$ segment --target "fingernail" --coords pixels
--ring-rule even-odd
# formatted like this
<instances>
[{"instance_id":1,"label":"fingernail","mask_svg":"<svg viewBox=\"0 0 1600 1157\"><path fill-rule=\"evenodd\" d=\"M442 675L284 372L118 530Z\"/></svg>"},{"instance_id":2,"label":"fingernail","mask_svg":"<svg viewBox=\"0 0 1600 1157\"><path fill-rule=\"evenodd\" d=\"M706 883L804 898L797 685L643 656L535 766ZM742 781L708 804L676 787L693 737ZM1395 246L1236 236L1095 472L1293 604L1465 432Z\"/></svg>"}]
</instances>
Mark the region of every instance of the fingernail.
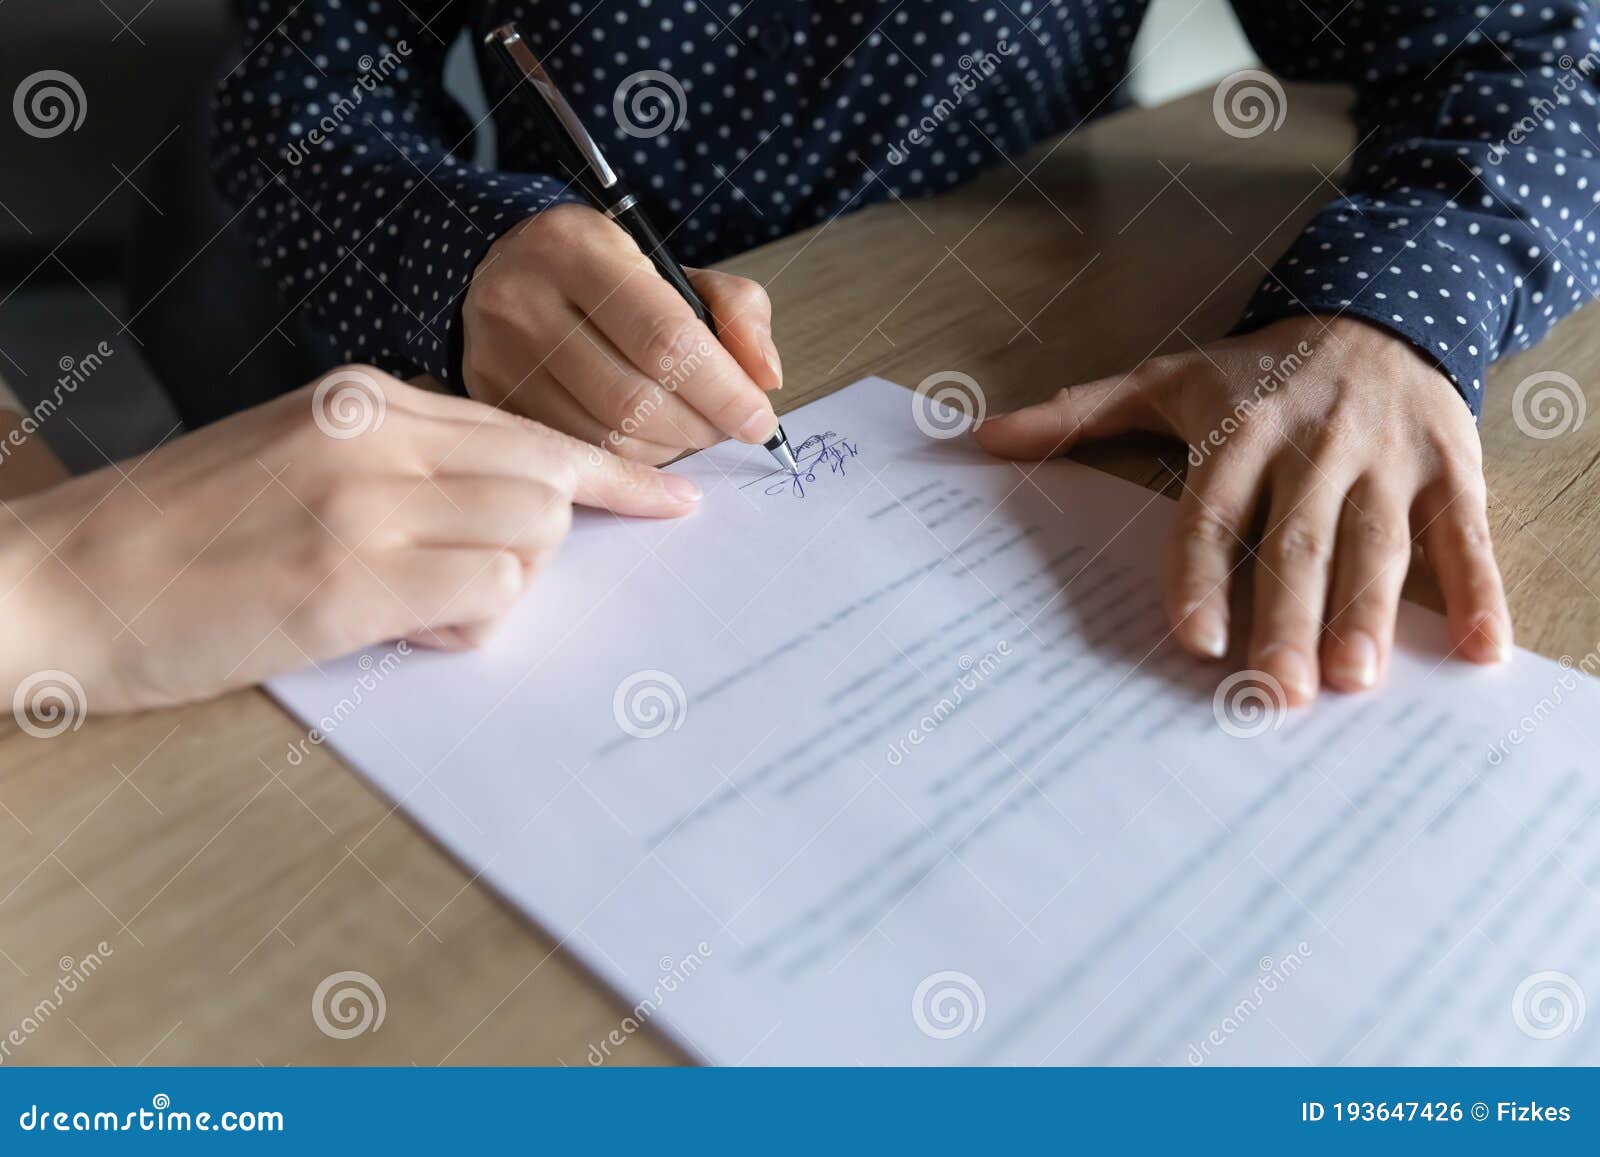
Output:
<instances>
[{"instance_id":1,"label":"fingernail","mask_svg":"<svg viewBox=\"0 0 1600 1157\"><path fill-rule=\"evenodd\" d=\"M1497 622L1494 651L1495 661L1499 663L1506 663L1512 661L1515 651L1513 637L1513 630L1508 619L1502 619Z\"/></svg>"},{"instance_id":2,"label":"fingernail","mask_svg":"<svg viewBox=\"0 0 1600 1157\"><path fill-rule=\"evenodd\" d=\"M1185 615L1186 629L1188 637L1195 648L1209 658L1220 659L1226 655L1228 647L1228 634L1225 620L1215 609L1191 606Z\"/></svg>"},{"instance_id":3,"label":"fingernail","mask_svg":"<svg viewBox=\"0 0 1600 1157\"><path fill-rule=\"evenodd\" d=\"M701 488L691 480L685 477L673 474L664 473L660 475L662 488L670 498L683 502L699 502L703 496Z\"/></svg>"},{"instance_id":4,"label":"fingernail","mask_svg":"<svg viewBox=\"0 0 1600 1157\"><path fill-rule=\"evenodd\" d=\"M1283 643L1273 643L1263 648L1259 655L1259 665L1280 682L1294 704L1306 703L1315 697L1317 685L1316 677L1305 657L1296 650Z\"/></svg>"},{"instance_id":5,"label":"fingernail","mask_svg":"<svg viewBox=\"0 0 1600 1157\"><path fill-rule=\"evenodd\" d=\"M737 437L742 441L751 444L761 444L771 438L775 430L776 422L775 416L769 411L757 411L751 415L739 429Z\"/></svg>"},{"instance_id":6,"label":"fingernail","mask_svg":"<svg viewBox=\"0 0 1600 1157\"><path fill-rule=\"evenodd\" d=\"M783 374L780 359L770 329L763 328L760 335L764 358L765 362L777 382L776 388L781 389L783 385Z\"/></svg>"},{"instance_id":7,"label":"fingernail","mask_svg":"<svg viewBox=\"0 0 1600 1157\"><path fill-rule=\"evenodd\" d=\"M1341 682L1349 684L1359 689L1368 689L1376 685L1378 674L1378 650L1376 641L1364 631L1355 630L1348 633L1345 638L1334 645L1328 671Z\"/></svg>"},{"instance_id":8,"label":"fingernail","mask_svg":"<svg viewBox=\"0 0 1600 1157\"><path fill-rule=\"evenodd\" d=\"M1467 635L1473 644L1472 648L1480 662L1504 663L1512 658L1513 648L1506 639L1506 633L1495 619L1491 617L1480 620Z\"/></svg>"}]
</instances>

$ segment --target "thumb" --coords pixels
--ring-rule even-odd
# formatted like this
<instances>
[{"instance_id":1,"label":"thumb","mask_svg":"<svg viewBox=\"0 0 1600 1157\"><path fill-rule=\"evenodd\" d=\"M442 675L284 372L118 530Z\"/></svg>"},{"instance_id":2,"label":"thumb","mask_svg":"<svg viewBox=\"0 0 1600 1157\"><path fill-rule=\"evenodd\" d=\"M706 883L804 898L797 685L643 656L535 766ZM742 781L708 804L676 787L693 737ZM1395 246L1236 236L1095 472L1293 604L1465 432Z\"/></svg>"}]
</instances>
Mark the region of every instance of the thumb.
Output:
<instances>
[{"instance_id":1,"label":"thumb","mask_svg":"<svg viewBox=\"0 0 1600 1157\"><path fill-rule=\"evenodd\" d=\"M984 450L999 457L1034 460L1065 455L1079 442L1107 438L1136 429L1172 434L1171 424L1152 402L1146 379L1132 373L1065 387L1045 401L984 421L973 433Z\"/></svg>"},{"instance_id":2,"label":"thumb","mask_svg":"<svg viewBox=\"0 0 1600 1157\"><path fill-rule=\"evenodd\" d=\"M754 382L765 391L780 389L782 384L782 367L772 335L772 305L766 290L758 283L749 279L713 270L688 269L690 280L713 315L719 340Z\"/></svg>"}]
</instances>

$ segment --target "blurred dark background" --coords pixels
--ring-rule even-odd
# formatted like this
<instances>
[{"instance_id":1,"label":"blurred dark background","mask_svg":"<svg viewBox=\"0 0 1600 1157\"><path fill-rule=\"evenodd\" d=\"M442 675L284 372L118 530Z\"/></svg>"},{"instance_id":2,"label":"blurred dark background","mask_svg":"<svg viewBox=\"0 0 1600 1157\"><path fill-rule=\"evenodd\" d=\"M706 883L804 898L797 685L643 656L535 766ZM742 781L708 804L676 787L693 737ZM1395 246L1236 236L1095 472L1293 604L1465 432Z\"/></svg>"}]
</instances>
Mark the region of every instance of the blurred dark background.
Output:
<instances>
[{"instance_id":1,"label":"blurred dark background","mask_svg":"<svg viewBox=\"0 0 1600 1157\"><path fill-rule=\"evenodd\" d=\"M69 394L39 432L75 473L147 450L178 431L221 415L223 398L260 400L298 386L332 361L330 349L300 328L254 265L211 188L205 153L210 94L216 80L236 63L239 40L233 0L0 0L0 358L0 376L28 407L56 392L61 374L101 348L112 350ZM470 109L482 109L476 74L463 40L452 54L447 84Z\"/></svg>"},{"instance_id":2,"label":"blurred dark background","mask_svg":"<svg viewBox=\"0 0 1600 1157\"><path fill-rule=\"evenodd\" d=\"M103 341L114 351L40 432L75 471L104 463L98 448L114 459L150 447L176 424L178 416L157 388L133 334L122 329L130 313L123 281L127 235L142 193L148 195L159 165L172 159L193 103L232 39L230 0L83 0L15 0L0 6L0 95L6 99L0 128L0 346L0 373L25 404L54 390L63 359L80 360ZM14 105L19 85L41 70L56 70L75 78L84 93L82 123L78 128L40 139L21 130Z\"/></svg>"}]
</instances>

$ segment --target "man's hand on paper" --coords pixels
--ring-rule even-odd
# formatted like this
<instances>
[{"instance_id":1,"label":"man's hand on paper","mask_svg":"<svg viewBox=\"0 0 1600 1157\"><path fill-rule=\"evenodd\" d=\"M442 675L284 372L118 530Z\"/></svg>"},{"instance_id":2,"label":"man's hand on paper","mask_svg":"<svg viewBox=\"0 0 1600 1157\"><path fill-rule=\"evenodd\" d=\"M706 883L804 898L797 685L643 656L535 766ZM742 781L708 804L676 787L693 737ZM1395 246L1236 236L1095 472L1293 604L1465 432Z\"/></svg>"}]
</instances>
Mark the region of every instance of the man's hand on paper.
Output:
<instances>
[{"instance_id":1,"label":"man's hand on paper","mask_svg":"<svg viewBox=\"0 0 1600 1157\"><path fill-rule=\"evenodd\" d=\"M13 687L40 671L65 672L81 685L91 711L152 707L192 700L392 638L457 649L485 640L566 537L574 502L635 515L676 517L692 509L700 491L693 483L605 453L533 422L473 401L420 391L368 367L345 367L296 392L176 440L145 457L85 475L9 503L0 535L0 591L7 592L8 641L0 658L0 686Z\"/></svg>"},{"instance_id":2,"label":"man's hand on paper","mask_svg":"<svg viewBox=\"0 0 1600 1157\"><path fill-rule=\"evenodd\" d=\"M1511 653L1512 628L1488 527L1480 442L1471 414L1447 379L1405 342L1360 320L1292 318L1194 352L1151 358L1125 374L1068 387L1047 401L983 423L976 436L986 450L1004 457L1034 459L1066 453L1076 443L1142 428L1180 438L1190 446L1190 466L1169 546L1165 601L1179 643L1198 656L1221 659L1228 649L1231 587L1245 558L1253 558L1254 602L1247 663L1277 679L1295 704L1314 698L1320 681L1339 690L1366 690L1381 681L1391 649L1398 602L1414 539L1420 541L1442 588L1457 654L1476 662L1499 662Z\"/></svg>"},{"instance_id":3,"label":"man's hand on paper","mask_svg":"<svg viewBox=\"0 0 1600 1157\"><path fill-rule=\"evenodd\" d=\"M718 323L718 340L621 228L587 205L561 204L532 217L496 241L480 264L464 302L464 381L469 394L635 460L658 463L729 438L757 445L771 437L779 422L765 392L781 387L781 368L771 332L771 304L764 289L752 280L710 270L688 270L692 282Z\"/></svg>"}]
</instances>

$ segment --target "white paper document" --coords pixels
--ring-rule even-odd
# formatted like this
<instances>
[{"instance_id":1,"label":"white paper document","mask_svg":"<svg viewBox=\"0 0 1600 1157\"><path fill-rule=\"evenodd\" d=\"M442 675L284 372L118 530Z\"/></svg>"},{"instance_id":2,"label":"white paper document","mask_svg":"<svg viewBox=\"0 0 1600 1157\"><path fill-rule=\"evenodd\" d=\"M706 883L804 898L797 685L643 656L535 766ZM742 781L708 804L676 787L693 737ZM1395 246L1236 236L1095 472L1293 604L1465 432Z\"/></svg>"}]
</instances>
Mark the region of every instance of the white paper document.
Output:
<instances>
[{"instance_id":1,"label":"white paper document","mask_svg":"<svg viewBox=\"0 0 1600 1157\"><path fill-rule=\"evenodd\" d=\"M1600 1000L1600 686L1584 672L1524 652L1499 670L1449 660L1441 618L1408 605L1387 689L1284 713L1173 646L1160 606L1159 572L1171 501L1073 462L1017 465L986 458L968 438L931 437L910 390L869 379L784 418L806 470L780 475L762 449L726 444L674 466L707 490L695 516L667 523L580 512L569 541L494 642L475 654L375 651L274 681L271 692L471 869L551 933L635 1008L622 1035L647 1022L707 1061L725 1064L1552 1064L1600 1061L1600 1028L1586 1019L1586 994ZM598 1035L581 1064L614 1048Z\"/></svg>"}]
</instances>

